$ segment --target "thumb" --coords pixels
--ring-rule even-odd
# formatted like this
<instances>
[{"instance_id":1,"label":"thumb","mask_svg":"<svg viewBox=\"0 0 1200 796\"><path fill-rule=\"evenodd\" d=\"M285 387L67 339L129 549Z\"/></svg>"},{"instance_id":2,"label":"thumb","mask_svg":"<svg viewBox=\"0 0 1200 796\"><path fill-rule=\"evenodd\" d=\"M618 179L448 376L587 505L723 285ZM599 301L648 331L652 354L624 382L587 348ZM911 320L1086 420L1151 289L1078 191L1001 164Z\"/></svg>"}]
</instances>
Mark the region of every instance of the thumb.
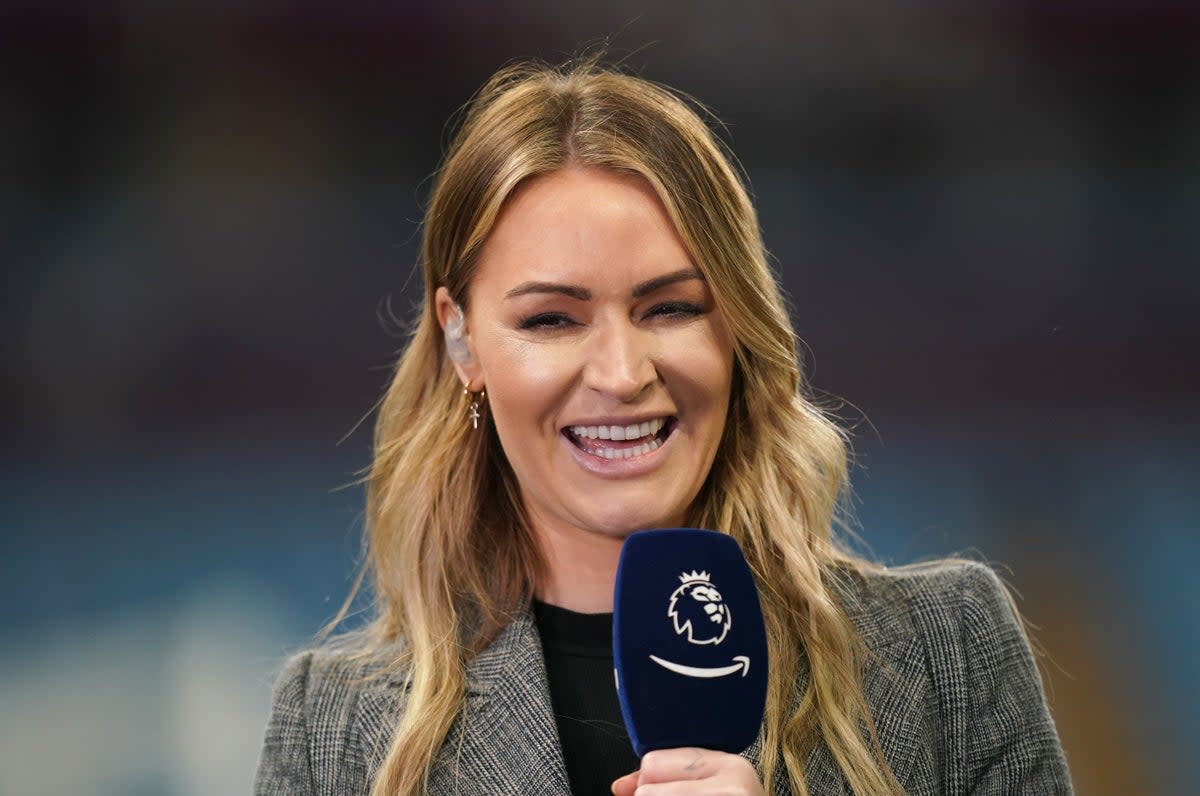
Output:
<instances>
[{"instance_id":1,"label":"thumb","mask_svg":"<svg viewBox=\"0 0 1200 796\"><path fill-rule=\"evenodd\" d=\"M640 773L636 771L619 778L612 783L611 790L614 796L632 796L637 787Z\"/></svg>"}]
</instances>

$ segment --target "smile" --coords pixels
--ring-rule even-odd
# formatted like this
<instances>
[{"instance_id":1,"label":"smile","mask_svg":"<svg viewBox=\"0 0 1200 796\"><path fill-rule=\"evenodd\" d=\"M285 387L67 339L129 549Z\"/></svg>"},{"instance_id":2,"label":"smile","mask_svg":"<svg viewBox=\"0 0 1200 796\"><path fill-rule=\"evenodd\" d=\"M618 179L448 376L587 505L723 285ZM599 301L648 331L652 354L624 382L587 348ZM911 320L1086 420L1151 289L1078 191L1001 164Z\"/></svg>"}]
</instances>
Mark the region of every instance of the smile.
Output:
<instances>
[{"instance_id":1,"label":"smile","mask_svg":"<svg viewBox=\"0 0 1200 796\"><path fill-rule=\"evenodd\" d=\"M670 435L678 421L672 417L662 417L627 425L607 425L571 426L562 431L573 444L585 453L604 459L625 459L644 455L658 449Z\"/></svg>"}]
</instances>

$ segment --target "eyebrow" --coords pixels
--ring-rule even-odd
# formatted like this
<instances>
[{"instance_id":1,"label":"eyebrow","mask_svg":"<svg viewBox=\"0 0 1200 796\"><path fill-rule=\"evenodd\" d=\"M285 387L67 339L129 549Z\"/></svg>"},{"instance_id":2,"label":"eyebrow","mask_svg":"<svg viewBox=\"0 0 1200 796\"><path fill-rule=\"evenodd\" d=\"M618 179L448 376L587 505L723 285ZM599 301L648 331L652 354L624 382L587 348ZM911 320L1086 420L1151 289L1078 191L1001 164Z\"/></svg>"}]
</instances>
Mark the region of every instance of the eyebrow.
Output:
<instances>
[{"instance_id":1,"label":"eyebrow","mask_svg":"<svg viewBox=\"0 0 1200 796\"><path fill-rule=\"evenodd\" d=\"M640 298L664 287L681 281L696 280L705 281L703 276L696 268L685 268L646 281L636 286L632 292L633 298Z\"/></svg>"},{"instance_id":2,"label":"eyebrow","mask_svg":"<svg viewBox=\"0 0 1200 796\"><path fill-rule=\"evenodd\" d=\"M582 301L590 300L592 295L590 291L580 286L550 282L530 281L522 284L506 292L505 297L507 299L526 295L543 293L560 294Z\"/></svg>"},{"instance_id":3,"label":"eyebrow","mask_svg":"<svg viewBox=\"0 0 1200 796\"><path fill-rule=\"evenodd\" d=\"M507 299L532 294L545 293L565 295L576 300L587 301L592 298L592 292L583 286L541 281L528 281L506 292L505 297ZM696 268L686 268L650 279L635 286L632 292L633 298L641 298L671 284L694 279L704 281L703 275Z\"/></svg>"}]
</instances>

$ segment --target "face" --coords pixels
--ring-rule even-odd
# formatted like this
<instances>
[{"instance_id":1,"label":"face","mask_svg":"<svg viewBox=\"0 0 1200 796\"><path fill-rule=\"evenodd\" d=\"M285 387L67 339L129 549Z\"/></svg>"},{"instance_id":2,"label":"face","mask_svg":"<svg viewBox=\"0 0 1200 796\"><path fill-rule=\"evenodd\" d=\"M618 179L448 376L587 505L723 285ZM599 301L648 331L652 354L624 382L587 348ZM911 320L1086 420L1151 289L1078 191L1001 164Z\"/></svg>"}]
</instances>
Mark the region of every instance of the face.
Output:
<instances>
[{"instance_id":1,"label":"face","mask_svg":"<svg viewBox=\"0 0 1200 796\"><path fill-rule=\"evenodd\" d=\"M482 250L468 292L465 328L471 359L457 368L472 391L486 389L488 408L507 457L518 479L527 514L538 535L599 535L619 540L639 529L680 525L709 472L722 435L730 399L734 343L706 284L650 185L641 177L588 168L570 167L524 183L508 201ZM438 311L444 326L456 313L445 288L438 293Z\"/></svg>"}]
</instances>

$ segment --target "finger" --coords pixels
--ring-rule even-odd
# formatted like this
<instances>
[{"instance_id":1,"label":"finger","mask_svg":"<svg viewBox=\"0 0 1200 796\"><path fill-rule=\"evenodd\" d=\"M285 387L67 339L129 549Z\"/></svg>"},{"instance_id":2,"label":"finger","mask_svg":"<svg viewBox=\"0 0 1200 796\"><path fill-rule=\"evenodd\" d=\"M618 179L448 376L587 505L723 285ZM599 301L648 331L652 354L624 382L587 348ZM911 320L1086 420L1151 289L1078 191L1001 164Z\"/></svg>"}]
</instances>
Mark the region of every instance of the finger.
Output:
<instances>
[{"instance_id":1,"label":"finger","mask_svg":"<svg viewBox=\"0 0 1200 796\"><path fill-rule=\"evenodd\" d=\"M614 796L633 796L638 785L639 773L636 771L619 778L612 783L611 790Z\"/></svg>"},{"instance_id":2,"label":"finger","mask_svg":"<svg viewBox=\"0 0 1200 796\"><path fill-rule=\"evenodd\" d=\"M642 759L640 771L642 784L697 780L710 776L715 772L723 753L692 747L673 748L648 752Z\"/></svg>"},{"instance_id":3,"label":"finger","mask_svg":"<svg viewBox=\"0 0 1200 796\"><path fill-rule=\"evenodd\" d=\"M756 785L732 782L720 777L716 777L699 781L680 781L640 785L636 790L633 796L763 796L762 790Z\"/></svg>"}]
</instances>

